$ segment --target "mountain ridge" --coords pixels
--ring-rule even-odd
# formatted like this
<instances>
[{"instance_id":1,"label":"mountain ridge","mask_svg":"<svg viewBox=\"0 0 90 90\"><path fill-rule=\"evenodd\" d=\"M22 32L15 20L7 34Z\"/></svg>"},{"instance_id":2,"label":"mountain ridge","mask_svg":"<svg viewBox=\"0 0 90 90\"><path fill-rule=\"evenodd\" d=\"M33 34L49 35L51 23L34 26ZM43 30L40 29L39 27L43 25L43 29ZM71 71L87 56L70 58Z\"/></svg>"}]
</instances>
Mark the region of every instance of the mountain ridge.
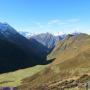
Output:
<instances>
[{"instance_id":1,"label":"mountain ridge","mask_svg":"<svg viewBox=\"0 0 90 90\"><path fill-rule=\"evenodd\" d=\"M1 53L2 57L3 59L4 57L4 61L3 63L4 67L2 65L0 66L4 68L5 67L6 64L6 68L7 67L9 67L10 65L9 63L11 63L11 69L10 67L8 70L6 70L7 68L4 70L8 71L13 70L17 70L17 69L29 67L41 64L47 64L50 62L46 60L46 56L48 51L48 48L44 46L40 43L38 42L34 39L29 40L23 36L21 35L13 28L8 24L4 23L0 23L0 40L2 49L1 47L0 50L4 53ZM26 56L26 61L24 58L24 55L22 55L19 57L23 57L22 60L18 60L18 61L16 60L18 59L20 54L18 52L18 56L17 53L18 50L20 50L24 53L25 53L27 57ZM14 66L12 66L14 63L14 62L16 63L16 67L14 69ZM15 59L16 57L18 58L16 59L11 60L10 56L11 58L13 56ZM5 60L7 62L8 59L8 63L7 64L6 62L4 66L4 64ZM3 71L4 69L1 71L0 70L1 74L3 72L6 72L4 71ZM2 62L2 59L0 59L0 62ZM15 51L14 47L17 48ZM8 43L6 44L4 46L4 43ZM9 45L7 48L7 44ZM9 49L11 50L13 51L9 51ZM19 64L21 67L19 68ZM3 52L4 50L5 52L5 53ZM15 53L16 55L16 56L14 55ZM10 54L12 55L11 57ZM6 52L5 50L6 48ZM8 57L5 57L6 56Z\"/></svg>"},{"instance_id":2,"label":"mountain ridge","mask_svg":"<svg viewBox=\"0 0 90 90\"><path fill-rule=\"evenodd\" d=\"M57 48L57 44L53 51L49 54L48 58L51 59L51 58L55 58L55 60L46 68L42 71L38 73L31 77L28 77L22 80L22 84L20 87L19 85L19 90L20 90L20 89L25 90L24 87L28 89L28 90L31 89L35 90L39 89L37 90L42 90L42 87L50 82L54 82L60 80L60 79L63 80L66 78L68 79L75 76L81 76L86 73L89 73L90 71L90 35L84 34L80 34L76 36L68 35L64 41L60 42L59 41L59 45ZM57 88L61 89L60 88L59 84L58 86L52 89L53 90L57 90ZM45 80L45 78L47 75L48 77ZM47 90L50 88L45 89Z\"/></svg>"}]
</instances>

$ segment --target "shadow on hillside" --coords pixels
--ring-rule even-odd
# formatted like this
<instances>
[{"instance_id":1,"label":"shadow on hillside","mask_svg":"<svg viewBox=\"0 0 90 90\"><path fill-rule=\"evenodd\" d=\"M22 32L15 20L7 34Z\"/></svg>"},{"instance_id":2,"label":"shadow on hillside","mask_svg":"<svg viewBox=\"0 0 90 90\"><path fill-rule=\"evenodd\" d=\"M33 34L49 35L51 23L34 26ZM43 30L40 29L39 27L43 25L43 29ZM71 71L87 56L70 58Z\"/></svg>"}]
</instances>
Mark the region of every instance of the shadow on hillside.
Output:
<instances>
[{"instance_id":1,"label":"shadow on hillside","mask_svg":"<svg viewBox=\"0 0 90 90\"><path fill-rule=\"evenodd\" d=\"M25 62L15 62L9 63L7 62L3 64L5 65L1 65L0 63L0 74L14 71L27 68L32 67L38 65L47 65L51 63L56 59L54 58L50 60L45 60L41 62L35 63L31 63L28 59L24 61L27 61Z\"/></svg>"},{"instance_id":2,"label":"shadow on hillside","mask_svg":"<svg viewBox=\"0 0 90 90\"><path fill-rule=\"evenodd\" d=\"M46 60L42 63L42 65L46 65L51 63L57 58L52 58L54 59Z\"/></svg>"},{"instance_id":3,"label":"shadow on hillside","mask_svg":"<svg viewBox=\"0 0 90 90\"><path fill-rule=\"evenodd\" d=\"M30 41L31 44L30 45L31 51L29 52L24 51L23 49L18 46L14 44L4 40L0 40L0 73L12 72L13 71L26 68L35 66L36 65L45 65L49 64L53 62L55 58L50 60L47 60L47 55L48 55L47 51L48 49L44 46L38 42L34 40Z\"/></svg>"}]
</instances>

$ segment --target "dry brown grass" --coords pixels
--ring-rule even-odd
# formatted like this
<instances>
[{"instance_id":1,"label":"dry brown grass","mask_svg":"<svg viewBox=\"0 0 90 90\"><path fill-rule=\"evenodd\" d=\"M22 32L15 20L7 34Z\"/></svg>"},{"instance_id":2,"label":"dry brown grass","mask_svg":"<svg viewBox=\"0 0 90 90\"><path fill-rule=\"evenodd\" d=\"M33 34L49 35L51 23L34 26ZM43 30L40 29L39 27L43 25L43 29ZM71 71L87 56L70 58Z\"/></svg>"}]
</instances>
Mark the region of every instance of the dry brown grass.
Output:
<instances>
[{"instance_id":1,"label":"dry brown grass","mask_svg":"<svg viewBox=\"0 0 90 90\"><path fill-rule=\"evenodd\" d=\"M19 90L21 89L22 90L38 90L35 88L48 84L46 83L50 83L64 80L70 78L83 75L85 73L89 73L90 71L90 36L83 34L81 34L76 37L68 37L63 41L58 43L54 50L51 53L48 57L48 59L55 58L56 58L54 62L42 71L31 77L26 78L24 79L22 84L19 88Z\"/></svg>"}]
</instances>

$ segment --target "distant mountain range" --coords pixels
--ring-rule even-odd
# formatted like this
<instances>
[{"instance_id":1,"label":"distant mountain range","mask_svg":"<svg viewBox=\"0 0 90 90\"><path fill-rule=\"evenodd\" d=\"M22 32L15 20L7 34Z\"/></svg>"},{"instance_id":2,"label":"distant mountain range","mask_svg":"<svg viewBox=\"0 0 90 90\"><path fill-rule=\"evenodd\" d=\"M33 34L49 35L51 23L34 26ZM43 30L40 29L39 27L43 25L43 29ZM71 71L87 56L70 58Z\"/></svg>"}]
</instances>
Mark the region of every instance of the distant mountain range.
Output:
<instances>
[{"instance_id":1,"label":"distant mountain range","mask_svg":"<svg viewBox=\"0 0 90 90\"><path fill-rule=\"evenodd\" d=\"M9 68L5 68L5 71L4 69L0 70L0 72L3 72L11 70L16 70L16 69L28 67L39 64L45 64L47 63L46 58L48 52L48 48L46 47L42 44L38 42L33 38L29 40L29 39L26 38L20 34L13 28L8 24L6 23L0 23L0 41L1 43L0 48L1 46L0 51L1 51L0 58L1 56L0 63L1 63L0 67L2 68L7 67L11 67Z\"/></svg>"},{"instance_id":2,"label":"distant mountain range","mask_svg":"<svg viewBox=\"0 0 90 90\"><path fill-rule=\"evenodd\" d=\"M45 46L50 50L52 50L54 48L58 41L61 41L65 39L67 35L68 34L58 35L54 35L50 33L47 32L47 33L36 34L27 32L21 32L19 33L28 39L32 39L33 38L34 39ZM72 33L72 35L76 35L80 33Z\"/></svg>"},{"instance_id":3,"label":"distant mountain range","mask_svg":"<svg viewBox=\"0 0 90 90\"><path fill-rule=\"evenodd\" d=\"M65 38L65 35L59 36L60 35L56 36L52 34L47 32L47 33L36 34L32 33L34 34L27 32L20 32L20 34L21 34L25 37L29 39L33 39L32 38L34 39L45 46L49 49L50 49L50 50L54 48L55 44L59 41Z\"/></svg>"}]
</instances>

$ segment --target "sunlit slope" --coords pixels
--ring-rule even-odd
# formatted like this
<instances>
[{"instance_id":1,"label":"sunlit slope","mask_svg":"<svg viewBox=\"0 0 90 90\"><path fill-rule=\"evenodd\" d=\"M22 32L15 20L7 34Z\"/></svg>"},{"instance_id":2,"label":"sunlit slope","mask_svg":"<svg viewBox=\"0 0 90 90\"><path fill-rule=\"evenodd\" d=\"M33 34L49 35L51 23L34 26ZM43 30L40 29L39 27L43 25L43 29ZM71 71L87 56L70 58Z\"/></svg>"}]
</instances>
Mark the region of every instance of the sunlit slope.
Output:
<instances>
[{"instance_id":1,"label":"sunlit slope","mask_svg":"<svg viewBox=\"0 0 90 90\"><path fill-rule=\"evenodd\" d=\"M85 51L75 57L76 58L68 59L68 60L58 64L54 65L51 66L46 68L41 72L40 72L33 76L29 78L24 79L22 84L21 86L22 90L25 90L24 86L25 87L30 88L26 90L32 89L34 90L35 87L35 90L37 90L36 88L40 87L46 84L58 81L60 80L60 81L65 79L68 78L66 79L70 78L80 76L82 75L90 72L90 48L89 51Z\"/></svg>"},{"instance_id":2,"label":"sunlit slope","mask_svg":"<svg viewBox=\"0 0 90 90\"><path fill-rule=\"evenodd\" d=\"M41 72L39 71L43 69L47 66L43 65L39 65L32 67L28 68L15 71L7 73L1 74L0 77L0 87L15 87L21 85L21 80L27 77L29 77L37 73L37 72Z\"/></svg>"},{"instance_id":3,"label":"sunlit slope","mask_svg":"<svg viewBox=\"0 0 90 90\"><path fill-rule=\"evenodd\" d=\"M69 59L74 57L83 52L89 49L90 47L90 36L85 34L79 34L75 36L71 35L68 35L65 40L58 42L56 46L52 52L48 55L48 59L52 58L56 58L54 62L54 65L56 63L57 64Z\"/></svg>"},{"instance_id":4,"label":"sunlit slope","mask_svg":"<svg viewBox=\"0 0 90 90\"><path fill-rule=\"evenodd\" d=\"M82 75L90 72L90 36L85 34L80 34L76 36L68 35L67 38L63 41L59 42L54 49L49 55L48 58L51 59L56 58L53 63L46 68L42 71L38 73L31 77L25 78L26 79L22 80L22 84L19 88L19 90L25 90L26 87L27 90L31 89L36 90L43 90L40 88L47 84L48 85L50 83L54 82L59 81L70 78L80 76ZM56 88L55 90L57 90ZM40 89L37 89L38 88Z\"/></svg>"}]
</instances>

